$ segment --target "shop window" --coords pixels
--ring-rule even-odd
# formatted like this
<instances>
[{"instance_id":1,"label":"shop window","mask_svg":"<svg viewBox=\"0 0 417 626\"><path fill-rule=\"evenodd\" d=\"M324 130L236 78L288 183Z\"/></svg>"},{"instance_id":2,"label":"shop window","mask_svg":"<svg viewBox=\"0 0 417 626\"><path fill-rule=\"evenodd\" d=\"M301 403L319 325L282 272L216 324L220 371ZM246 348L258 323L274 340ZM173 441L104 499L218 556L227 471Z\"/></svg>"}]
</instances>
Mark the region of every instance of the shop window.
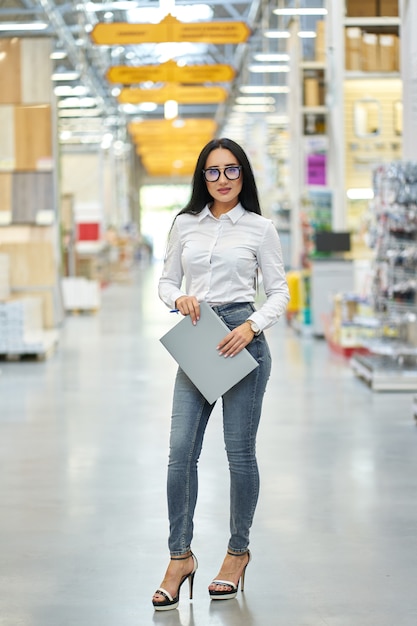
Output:
<instances>
[{"instance_id":1,"label":"shop window","mask_svg":"<svg viewBox=\"0 0 417 626\"><path fill-rule=\"evenodd\" d=\"M370 98L368 99L364 99L356 100L354 104L354 127L356 136L361 137L367 137L379 135L381 131L381 109L379 101Z\"/></svg>"}]
</instances>

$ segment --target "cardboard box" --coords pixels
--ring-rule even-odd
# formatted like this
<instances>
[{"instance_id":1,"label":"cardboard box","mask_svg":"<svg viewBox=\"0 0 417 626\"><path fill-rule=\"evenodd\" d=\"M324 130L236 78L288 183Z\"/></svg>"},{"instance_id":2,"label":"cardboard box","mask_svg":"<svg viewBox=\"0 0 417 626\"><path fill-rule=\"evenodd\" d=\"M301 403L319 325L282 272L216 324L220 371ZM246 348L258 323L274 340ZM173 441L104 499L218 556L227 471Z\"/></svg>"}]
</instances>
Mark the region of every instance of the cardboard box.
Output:
<instances>
[{"instance_id":1,"label":"cardboard box","mask_svg":"<svg viewBox=\"0 0 417 626\"><path fill-rule=\"evenodd\" d=\"M371 33L363 33L362 40L362 70L370 72L378 72L380 67L379 60L379 54L378 35Z\"/></svg>"},{"instance_id":2,"label":"cardboard box","mask_svg":"<svg viewBox=\"0 0 417 626\"><path fill-rule=\"evenodd\" d=\"M399 13L398 0L379 0L379 16L390 17L398 17Z\"/></svg>"},{"instance_id":3,"label":"cardboard box","mask_svg":"<svg viewBox=\"0 0 417 626\"><path fill-rule=\"evenodd\" d=\"M52 243L48 242L28 242L24 243L9 243L0 245L0 252L9 255L10 259L10 285L12 290L15 289L25 288L30 289L34 287L51 287L55 285L57 278L57 266L55 262L54 249Z\"/></svg>"},{"instance_id":4,"label":"cardboard box","mask_svg":"<svg viewBox=\"0 0 417 626\"><path fill-rule=\"evenodd\" d=\"M28 104L32 105L50 103L52 94L50 77L52 72L53 63L50 58L52 38L30 37L12 37L0 39L0 58L8 61L0 63L0 104Z\"/></svg>"},{"instance_id":5,"label":"cardboard box","mask_svg":"<svg viewBox=\"0 0 417 626\"><path fill-rule=\"evenodd\" d=\"M48 105L37 105L35 106L16 106L14 113L15 152L16 160L15 168L20 171L52 170L53 159L52 150L52 134L51 107Z\"/></svg>"},{"instance_id":6,"label":"cardboard box","mask_svg":"<svg viewBox=\"0 0 417 626\"><path fill-rule=\"evenodd\" d=\"M304 78L304 106L311 107L315 107L320 105L320 97L319 80L316 78Z\"/></svg>"},{"instance_id":7,"label":"cardboard box","mask_svg":"<svg viewBox=\"0 0 417 626\"><path fill-rule=\"evenodd\" d=\"M395 35L384 35L380 34L378 38L379 40L379 61L380 71L385 72L392 72L397 70L396 45L395 41L396 37Z\"/></svg>"},{"instance_id":8,"label":"cardboard box","mask_svg":"<svg viewBox=\"0 0 417 626\"><path fill-rule=\"evenodd\" d=\"M351 71L362 71L362 32L360 28L356 27L350 27L345 29L345 60L346 70Z\"/></svg>"},{"instance_id":9,"label":"cardboard box","mask_svg":"<svg viewBox=\"0 0 417 626\"><path fill-rule=\"evenodd\" d=\"M12 208L12 174L8 172L0 172L0 211L6 211L11 212Z\"/></svg>"},{"instance_id":10,"label":"cardboard box","mask_svg":"<svg viewBox=\"0 0 417 626\"><path fill-rule=\"evenodd\" d=\"M21 69L20 41L17 37L0 39L0 58L7 59L7 62L0 63L0 104L13 104L21 102L21 83L20 79Z\"/></svg>"},{"instance_id":11,"label":"cardboard box","mask_svg":"<svg viewBox=\"0 0 417 626\"><path fill-rule=\"evenodd\" d=\"M394 36L394 47L395 67L395 71L399 72L401 68L400 57L400 49L401 51L400 43L400 39L398 36Z\"/></svg>"},{"instance_id":12,"label":"cardboard box","mask_svg":"<svg viewBox=\"0 0 417 626\"><path fill-rule=\"evenodd\" d=\"M346 0L346 13L347 17L374 17L378 15L378 10L377 0Z\"/></svg>"},{"instance_id":13,"label":"cardboard box","mask_svg":"<svg viewBox=\"0 0 417 626\"><path fill-rule=\"evenodd\" d=\"M316 24L316 29L315 50L315 59L317 62L324 63L326 59L326 54L325 31L325 20L318 20Z\"/></svg>"}]
</instances>

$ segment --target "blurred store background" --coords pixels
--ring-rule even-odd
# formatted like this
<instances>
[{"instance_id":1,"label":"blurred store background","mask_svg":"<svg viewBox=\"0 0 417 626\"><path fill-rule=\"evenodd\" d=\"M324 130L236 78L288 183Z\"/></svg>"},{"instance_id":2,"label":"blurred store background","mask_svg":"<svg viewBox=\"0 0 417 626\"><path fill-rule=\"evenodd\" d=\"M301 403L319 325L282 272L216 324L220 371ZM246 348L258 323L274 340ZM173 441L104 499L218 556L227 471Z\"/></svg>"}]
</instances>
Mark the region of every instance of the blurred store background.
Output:
<instances>
[{"instance_id":1,"label":"blurred store background","mask_svg":"<svg viewBox=\"0 0 417 626\"><path fill-rule=\"evenodd\" d=\"M230 136L248 151L256 174L265 215L273 220L281 236L291 293L287 319L297 333L327 340L330 349L351 358L354 371L376 389L382 367L385 387L417 390L417 174L415 97L416 48L411 25L417 21L417 6L405 0L267 0L192 2L185 0L126 0L69 3L58 0L8 0L0 6L0 354L7 358L26 354L49 355L59 341L59 331L68 313L84 311L99 314L102 289L115 282L130 284L141 265L161 261L172 217L187 201L193 168L201 147L214 136Z\"/></svg>"}]
</instances>

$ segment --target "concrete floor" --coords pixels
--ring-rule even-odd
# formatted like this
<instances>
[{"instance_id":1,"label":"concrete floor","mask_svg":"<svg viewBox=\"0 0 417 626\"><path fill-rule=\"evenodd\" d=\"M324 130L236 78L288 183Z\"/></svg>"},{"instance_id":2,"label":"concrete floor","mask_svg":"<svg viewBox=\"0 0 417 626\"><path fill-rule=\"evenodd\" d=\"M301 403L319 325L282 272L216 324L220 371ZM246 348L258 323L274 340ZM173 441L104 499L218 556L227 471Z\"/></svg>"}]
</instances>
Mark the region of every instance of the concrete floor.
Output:
<instances>
[{"instance_id":1,"label":"concrete floor","mask_svg":"<svg viewBox=\"0 0 417 626\"><path fill-rule=\"evenodd\" d=\"M417 597L415 586L417 571L417 429L411 412L412 394L374 393L353 376L346 361L330 353L324 342L296 336L283 321L268 333L273 359L273 373L266 396L258 446L262 486L251 542L253 559L247 571L245 592L234 601L210 603L206 588L223 560L228 534L228 475L222 439L220 415L217 408L208 429L200 467L200 492L193 549L201 562L196 576L193 603L189 602L185 585L178 611L154 613L150 597L160 583L167 564L165 483L170 407L175 365L157 339L175 322L155 294L158 269L143 268L132 285L113 285L104 290L101 314L67 318L57 353L45 362L0 362L0 626L220 626L417 626Z\"/></svg>"}]
</instances>

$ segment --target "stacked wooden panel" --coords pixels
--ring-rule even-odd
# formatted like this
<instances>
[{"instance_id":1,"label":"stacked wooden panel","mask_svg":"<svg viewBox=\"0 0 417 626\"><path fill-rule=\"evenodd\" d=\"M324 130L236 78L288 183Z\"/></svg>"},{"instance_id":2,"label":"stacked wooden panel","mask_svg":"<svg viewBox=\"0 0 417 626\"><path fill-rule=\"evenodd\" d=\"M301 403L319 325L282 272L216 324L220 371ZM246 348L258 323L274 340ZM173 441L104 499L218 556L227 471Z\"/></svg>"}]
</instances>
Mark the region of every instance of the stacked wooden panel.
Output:
<instances>
[{"instance_id":1,"label":"stacked wooden panel","mask_svg":"<svg viewBox=\"0 0 417 626\"><path fill-rule=\"evenodd\" d=\"M53 169L52 112L51 63L50 58L51 41L45 38L13 38L0 40L0 224L44 223L45 211L51 214L45 221L52 223L55 212L55 203L53 183Z\"/></svg>"},{"instance_id":2,"label":"stacked wooden panel","mask_svg":"<svg viewBox=\"0 0 417 626\"><path fill-rule=\"evenodd\" d=\"M10 262L10 288L14 296L35 296L40 299L42 310L42 323L44 328L50 329L57 327L59 312L58 312L59 305L57 301L57 271L53 247L50 242L23 242L21 243L8 243L0 245L0 254L8 255Z\"/></svg>"}]
</instances>

